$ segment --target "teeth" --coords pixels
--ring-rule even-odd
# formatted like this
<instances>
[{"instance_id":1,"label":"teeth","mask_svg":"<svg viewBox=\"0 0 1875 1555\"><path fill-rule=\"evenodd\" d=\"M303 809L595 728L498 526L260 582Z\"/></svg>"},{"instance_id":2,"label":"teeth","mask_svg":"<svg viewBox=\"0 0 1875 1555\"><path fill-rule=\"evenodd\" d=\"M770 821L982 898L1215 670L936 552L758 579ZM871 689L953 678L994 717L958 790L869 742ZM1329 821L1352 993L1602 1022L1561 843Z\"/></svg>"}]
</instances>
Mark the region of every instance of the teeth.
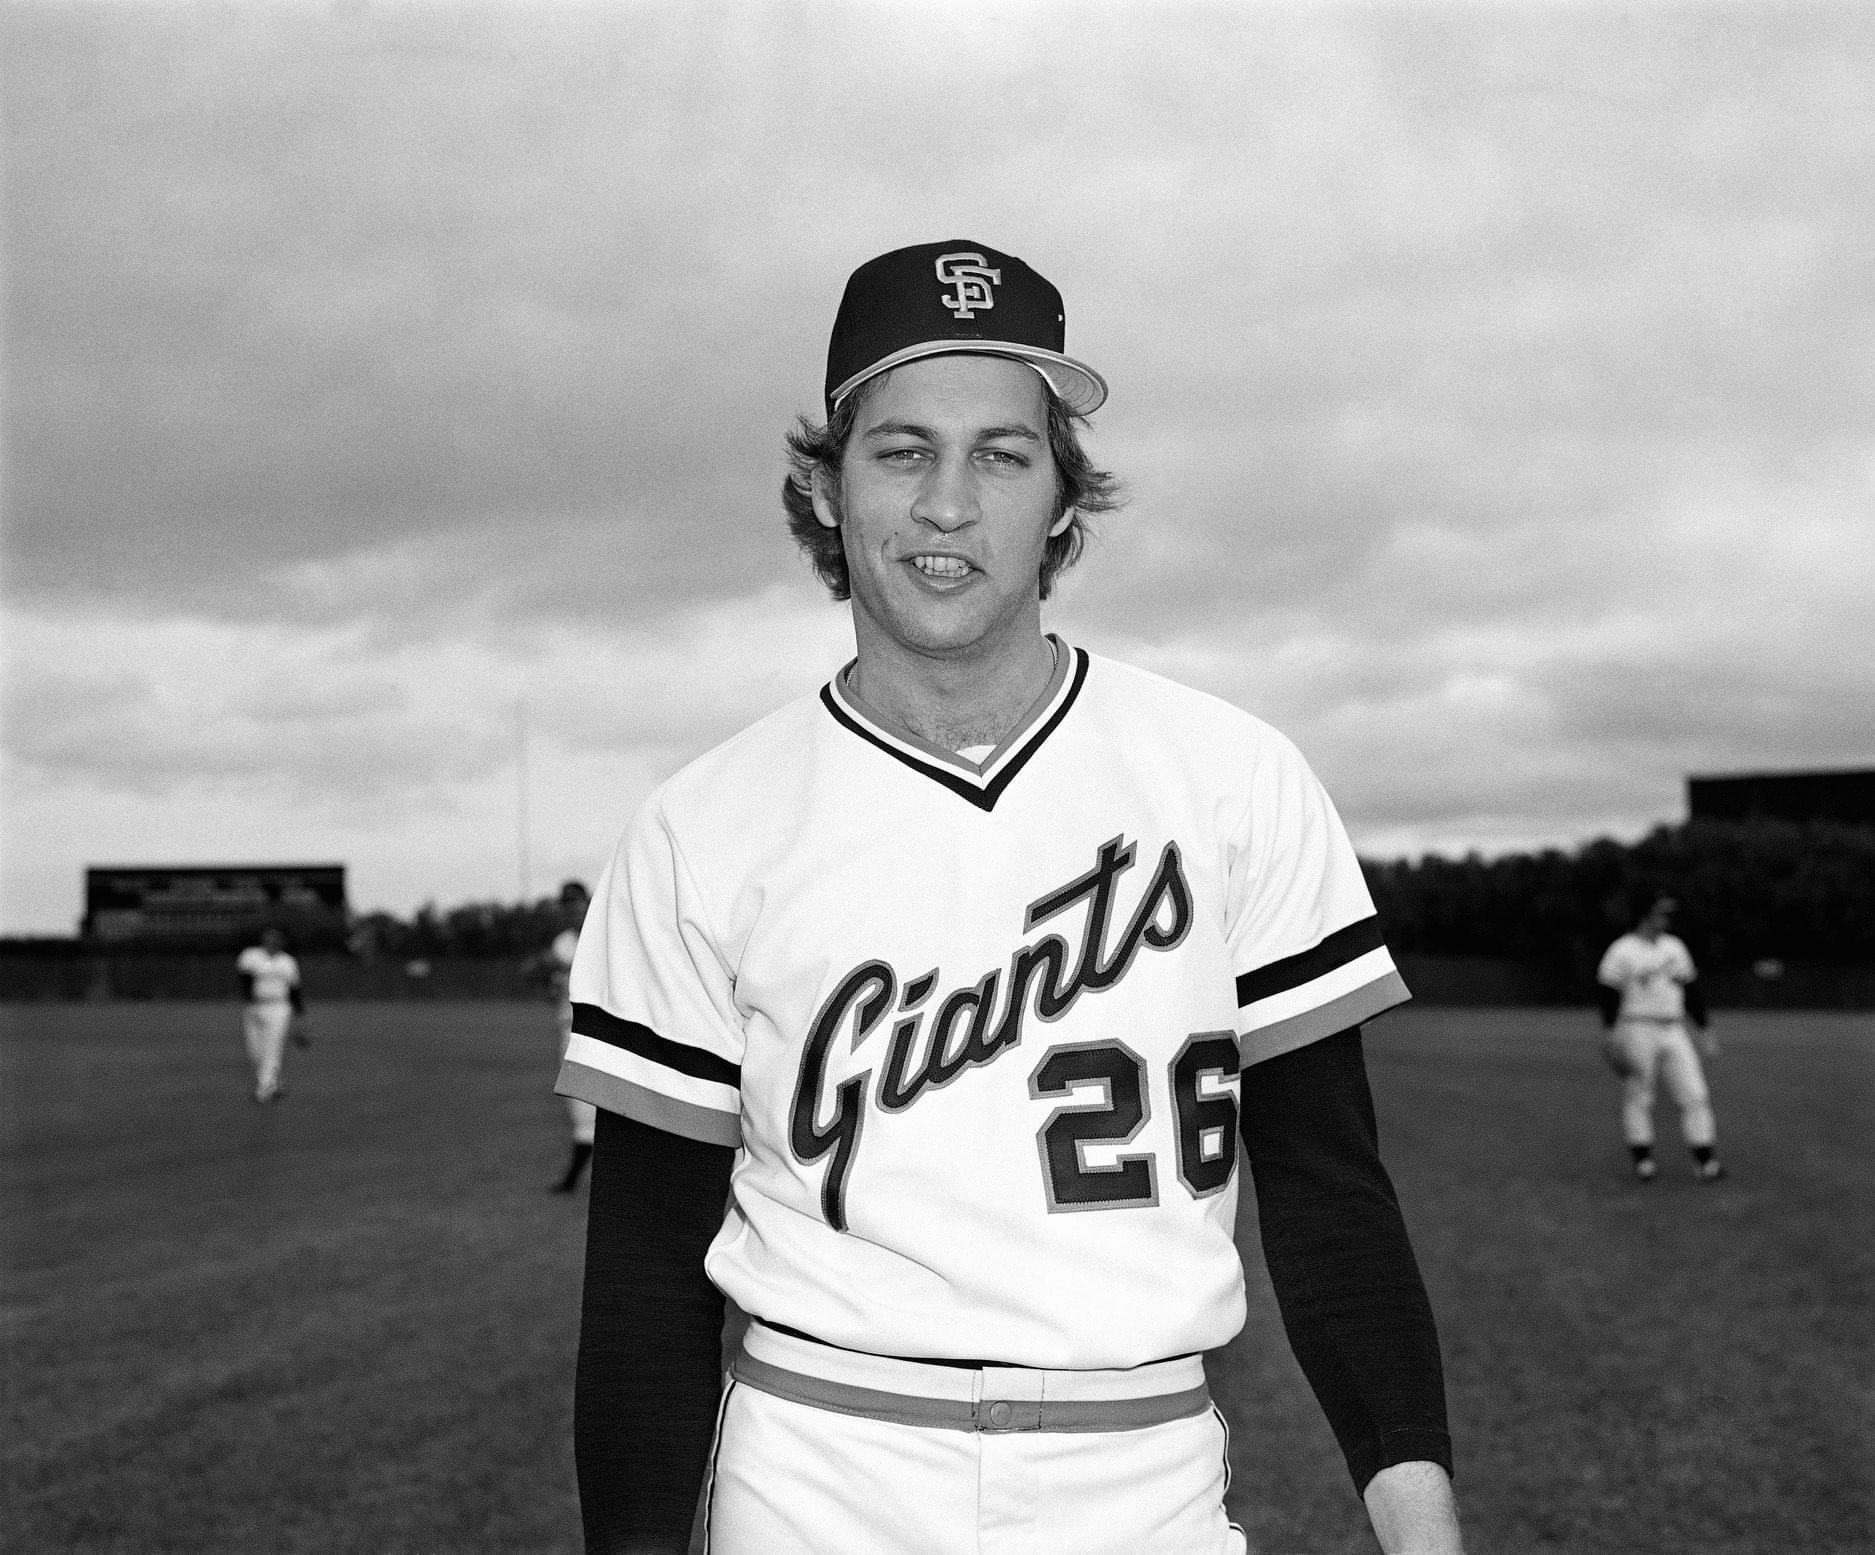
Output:
<instances>
[{"instance_id":1,"label":"teeth","mask_svg":"<svg viewBox=\"0 0 1875 1555\"><path fill-rule=\"evenodd\" d=\"M970 570L969 564L960 558L920 555L912 558L914 565L929 576L952 578L962 577Z\"/></svg>"}]
</instances>

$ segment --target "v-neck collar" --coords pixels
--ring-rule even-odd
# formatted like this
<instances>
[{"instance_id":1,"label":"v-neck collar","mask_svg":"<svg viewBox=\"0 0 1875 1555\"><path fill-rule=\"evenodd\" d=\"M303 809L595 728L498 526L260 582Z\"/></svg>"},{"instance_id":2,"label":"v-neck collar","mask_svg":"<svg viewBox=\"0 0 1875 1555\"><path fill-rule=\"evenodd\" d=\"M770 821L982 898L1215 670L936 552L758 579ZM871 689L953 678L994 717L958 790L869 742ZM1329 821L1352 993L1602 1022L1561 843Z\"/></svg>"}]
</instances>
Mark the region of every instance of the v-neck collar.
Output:
<instances>
[{"instance_id":1,"label":"v-neck collar","mask_svg":"<svg viewBox=\"0 0 1875 1555\"><path fill-rule=\"evenodd\" d=\"M979 764L908 731L888 724L862 705L844 685L856 661L849 662L821 691L821 699L831 716L852 734L987 812L992 810L1003 792L1059 725L1078 696L1089 670L1088 654L1049 634L1058 651L1050 683L1018 724Z\"/></svg>"}]
</instances>

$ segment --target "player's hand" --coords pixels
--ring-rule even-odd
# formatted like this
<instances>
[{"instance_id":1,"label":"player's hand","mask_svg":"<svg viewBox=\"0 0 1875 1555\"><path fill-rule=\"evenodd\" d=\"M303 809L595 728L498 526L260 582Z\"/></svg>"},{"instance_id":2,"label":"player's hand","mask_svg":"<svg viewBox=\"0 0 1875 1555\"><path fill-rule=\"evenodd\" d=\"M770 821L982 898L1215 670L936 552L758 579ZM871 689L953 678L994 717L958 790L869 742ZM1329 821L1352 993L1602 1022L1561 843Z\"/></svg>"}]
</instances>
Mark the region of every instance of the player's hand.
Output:
<instances>
[{"instance_id":1,"label":"player's hand","mask_svg":"<svg viewBox=\"0 0 1875 1555\"><path fill-rule=\"evenodd\" d=\"M1703 1057L1710 1059L1716 1058L1721 1053L1720 1045L1716 1035L1709 1027L1703 1027L1698 1030L1696 1039L1698 1047Z\"/></svg>"},{"instance_id":2,"label":"player's hand","mask_svg":"<svg viewBox=\"0 0 1875 1555\"><path fill-rule=\"evenodd\" d=\"M290 1034L293 1044L301 1049L310 1049L313 1041L311 1029L306 1018L302 1016L295 1019L292 1025Z\"/></svg>"}]
</instances>

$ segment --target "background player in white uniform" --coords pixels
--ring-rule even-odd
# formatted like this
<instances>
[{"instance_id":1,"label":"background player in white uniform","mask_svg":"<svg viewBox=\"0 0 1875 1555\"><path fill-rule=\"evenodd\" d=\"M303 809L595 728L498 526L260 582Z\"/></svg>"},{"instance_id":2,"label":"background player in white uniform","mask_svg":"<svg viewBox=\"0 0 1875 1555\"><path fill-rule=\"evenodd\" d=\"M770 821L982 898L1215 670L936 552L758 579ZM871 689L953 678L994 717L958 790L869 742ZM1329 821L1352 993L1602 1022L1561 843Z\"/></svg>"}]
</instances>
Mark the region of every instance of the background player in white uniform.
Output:
<instances>
[{"instance_id":1,"label":"background player in white uniform","mask_svg":"<svg viewBox=\"0 0 1875 1555\"><path fill-rule=\"evenodd\" d=\"M1080 545L1080 513L1112 506L1112 484L1081 451L1075 421L1106 393L1098 374L1064 356L1060 294L1019 260L961 240L888 253L850 278L828 350L828 422L791 438L790 527L838 598L851 598L858 657L817 695L786 706L670 779L635 817L602 881L573 966L574 1028L559 1087L599 1105L576 1409L576 1451L588 1550L683 1550L707 1465L706 1534L718 1555L1195 1555L1244 1549L1224 1510L1226 1431L1209 1401L1201 1354L1233 1339L1245 1313L1233 1236L1240 1146L1255 1175L1265 1251L1288 1331L1390 1555L1453 1555L1459 1547L1436 1330L1377 1143L1358 1024L1406 997L1335 810L1293 745L1238 709L1042 634L1039 602ZM718 1398L722 1290L754 1318Z\"/></svg>"},{"instance_id":2,"label":"background player in white uniform","mask_svg":"<svg viewBox=\"0 0 1875 1555\"><path fill-rule=\"evenodd\" d=\"M554 1002L558 1037L557 1060L563 1062L572 1031L573 1016L569 983L580 930L589 905L589 894L583 882L573 879L562 884L557 900L562 924L546 955L549 984ZM596 1112L592 1104L570 1095L564 1099L570 1123L570 1153L567 1167L552 1189L561 1194L574 1192L592 1153Z\"/></svg>"},{"instance_id":3,"label":"background player in white uniform","mask_svg":"<svg viewBox=\"0 0 1875 1555\"><path fill-rule=\"evenodd\" d=\"M298 962L286 951L283 931L270 927L263 932L261 944L245 948L236 960L244 991L243 1028L245 1046L256 1075L254 1101L269 1104L284 1094L280 1085L284 1047L294 1020L303 1015L304 1005ZM303 1046L307 1040L303 1028L296 1033Z\"/></svg>"},{"instance_id":4,"label":"background player in white uniform","mask_svg":"<svg viewBox=\"0 0 1875 1555\"><path fill-rule=\"evenodd\" d=\"M1605 1037L1604 1054L1622 1082L1622 1127L1637 1178L1645 1182L1655 1177L1653 1112L1657 1082L1662 1083L1679 1112L1681 1130L1701 1181L1717 1181L1726 1174L1716 1152L1716 1125L1700 1058L1685 1028L1689 1016L1699 1029L1710 1056L1716 1045L1706 1033L1709 1020L1692 958L1683 942L1668 931L1676 905L1671 897L1656 898L1632 932L1622 935L1607 948L1598 970Z\"/></svg>"}]
</instances>

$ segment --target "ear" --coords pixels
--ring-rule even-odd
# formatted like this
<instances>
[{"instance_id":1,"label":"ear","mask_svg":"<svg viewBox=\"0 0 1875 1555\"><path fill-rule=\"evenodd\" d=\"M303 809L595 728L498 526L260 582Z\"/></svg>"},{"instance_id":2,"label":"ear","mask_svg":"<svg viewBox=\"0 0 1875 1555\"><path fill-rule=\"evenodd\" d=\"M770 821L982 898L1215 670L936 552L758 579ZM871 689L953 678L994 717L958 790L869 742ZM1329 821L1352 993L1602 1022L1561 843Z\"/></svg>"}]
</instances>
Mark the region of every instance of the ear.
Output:
<instances>
[{"instance_id":1,"label":"ear","mask_svg":"<svg viewBox=\"0 0 1875 1555\"><path fill-rule=\"evenodd\" d=\"M1066 532L1073 522L1077 514L1077 509L1070 507L1058 518L1048 531L1049 538L1057 537Z\"/></svg>"},{"instance_id":2,"label":"ear","mask_svg":"<svg viewBox=\"0 0 1875 1555\"><path fill-rule=\"evenodd\" d=\"M816 517L822 526L837 531L840 527L840 518L832 498L826 488L824 472L817 468L812 477L810 492L813 507Z\"/></svg>"}]
</instances>

